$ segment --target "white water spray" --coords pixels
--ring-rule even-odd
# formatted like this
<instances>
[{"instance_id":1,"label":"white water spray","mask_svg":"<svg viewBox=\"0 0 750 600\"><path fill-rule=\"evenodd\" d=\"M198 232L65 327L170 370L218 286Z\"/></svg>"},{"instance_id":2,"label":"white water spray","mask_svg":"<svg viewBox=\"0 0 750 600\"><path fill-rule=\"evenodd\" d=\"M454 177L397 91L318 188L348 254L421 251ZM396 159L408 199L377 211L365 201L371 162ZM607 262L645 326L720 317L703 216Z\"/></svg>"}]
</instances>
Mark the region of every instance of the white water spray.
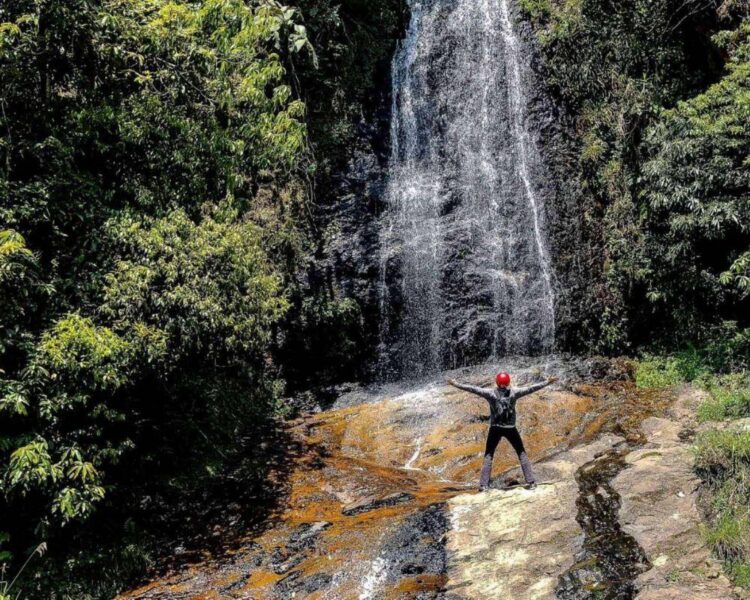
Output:
<instances>
[{"instance_id":1,"label":"white water spray","mask_svg":"<svg viewBox=\"0 0 750 600\"><path fill-rule=\"evenodd\" d=\"M387 568L388 564L384 556L379 555L371 565L362 585L358 600L372 600L377 597L376 594L387 578L388 572Z\"/></svg>"},{"instance_id":2,"label":"white water spray","mask_svg":"<svg viewBox=\"0 0 750 600\"><path fill-rule=\"evenodd\" d=\"M553 349L555 328L553 276L545 240L543 200L534 185L542 166L528 123L525 87L526 57L513 24L508 0L410 0L412 16L406 37L393 61L392 157L385 212L381 229L381 253L382 367L387 377L414 377L510 354L544 354Z\"/></svg>"}]
</instances>

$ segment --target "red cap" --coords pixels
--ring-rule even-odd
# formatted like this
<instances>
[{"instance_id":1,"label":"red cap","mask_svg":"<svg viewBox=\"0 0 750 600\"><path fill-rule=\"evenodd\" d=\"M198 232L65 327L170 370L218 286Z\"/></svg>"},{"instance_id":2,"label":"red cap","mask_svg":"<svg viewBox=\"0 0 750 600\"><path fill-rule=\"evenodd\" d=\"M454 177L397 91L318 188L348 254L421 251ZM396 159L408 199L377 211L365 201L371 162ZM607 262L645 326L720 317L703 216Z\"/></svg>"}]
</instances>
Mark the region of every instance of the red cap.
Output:
<instances>
[{"instance_id":1,"label":"red cap","mask_svg":"<svg viewBox=\"0 0 750 600\"><path fill-rule=\"evenodd\" d=\"M510 374L503 372L496 375L496 382L498 387L508 387L511 381Z\"/></svg>"}]
</instances>

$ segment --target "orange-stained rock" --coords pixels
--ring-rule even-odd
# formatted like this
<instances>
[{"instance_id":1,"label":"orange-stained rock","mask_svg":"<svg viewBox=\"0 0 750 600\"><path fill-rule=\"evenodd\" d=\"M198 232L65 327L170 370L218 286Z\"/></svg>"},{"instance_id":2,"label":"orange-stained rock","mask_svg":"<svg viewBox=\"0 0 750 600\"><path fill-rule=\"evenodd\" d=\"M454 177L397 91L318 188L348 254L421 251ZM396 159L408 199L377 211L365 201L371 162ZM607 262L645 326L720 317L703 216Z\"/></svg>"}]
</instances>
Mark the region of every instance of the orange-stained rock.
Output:
<instances>
[{"instance_id":1,"label":"orange-stained rock","mask_svg":"<svg viewBox=\"0 0 750 600\"><path fill-rule=\"evenodd\" d=\"M289 476L289 492L266 529L258 534L249 531L236 551L192 566L120 597L124 599L253 598L279 598L284 590L298 591L297 597L346 599L399 598L435 591L445 584L445 572L403 573L395 581L382 551L396 540L403 525L429 507L446 502L460 494L474 493L486 438L488 409L485 401L443 384L432 384L404 393L307 417L290 426L290 432L306 449L295 458ZM639 393L627 382L582 385L570 390L549 389L519 401L519 425L532 461L551 461L570 448L594 441L604 431L637 438L640 421L667 405L667 397ZM496 454L493 473L497 478L517 470L517 458L505 441ZM425 543L431 549L446 540L413 540L408 543ZM368 510L345 510L366 505Z\"/></svg>"}]
</instances>

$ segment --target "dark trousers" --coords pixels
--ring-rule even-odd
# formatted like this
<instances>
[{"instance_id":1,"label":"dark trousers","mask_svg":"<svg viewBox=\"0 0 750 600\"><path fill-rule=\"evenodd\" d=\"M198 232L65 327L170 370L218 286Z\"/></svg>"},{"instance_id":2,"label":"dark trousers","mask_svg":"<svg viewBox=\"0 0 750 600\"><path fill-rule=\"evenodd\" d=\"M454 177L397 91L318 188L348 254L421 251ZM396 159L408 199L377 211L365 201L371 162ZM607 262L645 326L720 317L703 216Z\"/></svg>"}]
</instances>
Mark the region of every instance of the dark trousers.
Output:
<instances>
[{"instance_id":1,"label":"dark trousers","mask_svg":"<svg viewBox=\"0 0 750 600\"><path fill-rule=\"evenodd\" d=\"M480 479L480 488L489 487L493 459L496 448L502 438L505 437L513 447L519 458L525 481L529 484L535 483L535 478L532 467L522 441L520 434L516 428L504 428L491 426L489 430L482 469Z\"/></svg>"}]
</instances>

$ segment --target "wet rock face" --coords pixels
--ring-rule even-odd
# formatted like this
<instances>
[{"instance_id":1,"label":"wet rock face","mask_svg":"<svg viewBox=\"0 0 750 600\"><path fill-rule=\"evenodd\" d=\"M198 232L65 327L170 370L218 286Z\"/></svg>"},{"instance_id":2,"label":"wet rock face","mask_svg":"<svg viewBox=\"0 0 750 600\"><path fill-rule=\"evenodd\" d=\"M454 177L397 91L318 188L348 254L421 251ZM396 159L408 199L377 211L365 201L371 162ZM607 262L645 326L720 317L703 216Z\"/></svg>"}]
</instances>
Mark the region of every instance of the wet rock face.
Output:
<instances>
[{"instance_id":1,"label":"wet rock face","mask_svg":"<svg viewBox=\"0 0 750 600\"><path fill-rule=\"evenodd\" d=\"M378 555L373 564L373 571L366 577L359 595L360 598L403 597L425 600L435 600L448 598L443 590L447 565L447 558L444 540L450 526L445 505L441 503L430 506L407 517L393 534L382 544Z\"/></svg>"},{"instance_id":2,"label":"wet rock face","mask_svg":"<svg viewBox=\"0 0 750 600\"><path fill-rule=\"evenodd\" d=\"M353 392L338 408L299 419L288 432L298 442L285 473L288 486L276 512L257 530L247 531L230 551L205 558L122 598L146 600L205 600L301 598L343 600L494 598L535 599L721 599L726 581L719 576L699 535L690 452L680 434L688 428L664 411L672 402L669 393L642 393L626 381L596 381L576 379L590 368L575 361L556 364L553 369L568 376L561 386L523 399L519 404L520 426L541 485L534 491L518 488L475 493L487 429L487 408L483 401L438 382L398 389ZM495 456L493 488L520 477L516 457L504 441ZM518 384L539 377L531 365L522 361L510 371ZM480 385L490 383L490 368L464 372L463 378ZM591 586L620 577L624 585ZM630 559L619 548L630 548Z\"/></svg>"},{"instance_id":3,"label":"wet rock face","mask_svg":"<svg viewBox=\"0 0 750 600\"><path fill-rule=\"evenodd\" d=\"M549 250L556 278L556 332L558 347L572 352L589 353L592 349L592 344L601 338L602 313L609 295L604 277L604 206L579 180L576 166L581 159L582 145L573 116L546 83L546 67L536 34L531 24L521 19L517 28L530 58L531 67L527 75L529 95L528 112L531 130L536 132L536 141L545 169L539 172L536 182L546 213Z\"/></svg>"},{"instance_id":4,"label":"wet rock face","mask_svg":"<svg viewBox=\"0 0 750 600\"><path fill-rule=\"evenodd\" d=\"M390 134L391 102L389 77L379 82L379 92L374 102L376 109L356 125L357 135L352 145L350 159L344 170L333 175L328 198L323 199L318 209L317 219L322 232L322 240L318 258L314 262L314 271L327 292L338 299L353 299L361 309L361 339L364 347L359 349L361 364L356 366L363 379L374 379L377 373L377 349L380 333L380 238L379 215L383 213L390 151ZM389 75L390 69L383 68ZM393 40L393 48L398 43Z\"/></svg>"},{"instance_id":5,"label":"wet rock face","mask_svg":"<svg viewBox=\"0 0 750 600\"><path fill-rule=\"evenodd\" d=\"M369 347L368 362L373 365L378 341L380 316L379 299L379 261L380 245L378 216L383 210L388 164L388 152L390 136L390 96L386 93L381 100L381 106L371 118L371 122L360 124L358 135L347 170L336 178L335 191L336 201L322 208L320 219L326 229L323 257L318 266L324 272L329 285L341 297L355 299L363 313L364 338Z\"/></svg>"}]
</instances>

